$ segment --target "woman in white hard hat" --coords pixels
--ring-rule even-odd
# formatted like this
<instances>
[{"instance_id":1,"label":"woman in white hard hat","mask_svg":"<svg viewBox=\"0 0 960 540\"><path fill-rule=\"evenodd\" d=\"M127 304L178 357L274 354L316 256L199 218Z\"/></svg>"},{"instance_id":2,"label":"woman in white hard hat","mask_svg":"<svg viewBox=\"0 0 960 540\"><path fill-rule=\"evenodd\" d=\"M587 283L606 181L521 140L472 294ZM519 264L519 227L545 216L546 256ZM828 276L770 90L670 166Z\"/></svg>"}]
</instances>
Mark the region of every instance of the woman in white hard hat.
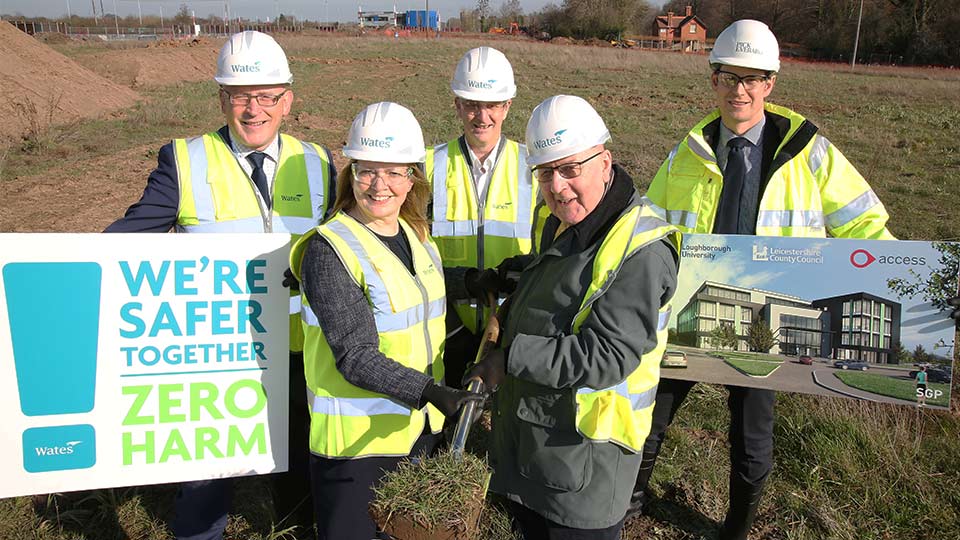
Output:
<instances>
[{"instance_id":1,"label":"woman in white hard hat","mask_svg":"<svg viewBox=\"0 0 960 540\"><path fill-rule=\"evenodd\" d=\"M501 344L467 373L467 378L480 377L489 388L496 388L490 458L494 471L489 490L507 497L511 512L527 540L562 539L618 540L631 492L629 482L640 468L640 450L649 428L661 356L666 345L666 325L676 281L680 237L675 228L646 211L629 175L615 163L605 144L611 137L601 117L583 98L561 95L547 99L534 110L526 129L527 160L552 215L547 218L537 256L525 267L505 318Z\"/></svg>"},{"instance_id":2,"label":"woman in white hard hat","mask_svg":"<svg viewBox=\"0 0 960 540\"><path fill-rule=\"evenodd\" d=\"M425 153L422 131L411 111L395 103L383 102L368 106L354 119L343 154L351 160L338 177L338 194L331 218L299 240L291 252L291 267L300 280L304 298L305 370L311 413L310 448L315 513L320 540L371 540L377 529L367 513L374 485L405 456L431 452L446 415L453 415L466 401L483 399L478 395L442 386L443 366L440 359L445 333L445 296L442 269L435 245L429 236L425 212L430 189L420 169Z\"/></svg>"}]
</instances>

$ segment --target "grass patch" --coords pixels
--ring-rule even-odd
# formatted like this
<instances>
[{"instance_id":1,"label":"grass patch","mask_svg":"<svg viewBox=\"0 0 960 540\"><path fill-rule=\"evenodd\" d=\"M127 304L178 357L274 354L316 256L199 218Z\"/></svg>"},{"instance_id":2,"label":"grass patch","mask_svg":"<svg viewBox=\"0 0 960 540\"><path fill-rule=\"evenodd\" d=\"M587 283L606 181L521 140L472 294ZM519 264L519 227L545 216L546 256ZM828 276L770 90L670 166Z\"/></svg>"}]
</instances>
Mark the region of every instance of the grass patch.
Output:
<instances>
[{"instance_id":1,"label":"grass patch","mask_svg":"<svg viewBox=\"0 0 960 540\"><path fill-rule=\"evenodd\" d=\"M780 367L780 363L761 360L752 360L729 358L725 358L724 361L735 369L749 376L760 377L766 377Z\"/></svg>"},{"instance_id":2,"label":"grass patch","mask_svg":"<svg viewBox=\"0 0 960 540\"><path fill-rule=\"evenodd\" d=\"M758 361L782 363L785 359L781 356L771 355L762 353L750 352L728 351L718 351L716 356L726 359L741 359L745 360Z\"/></svg>"},{"instance_id":3,"label":"grass patch","mask_svg":"<svg viewBox=\"0 0 960 540\"><path fill-rule=\"evenodd\" d=\"M916 385L914 380L897 379L888 376L866 373L846 372L838 371L833 374L847 385L871 393L914 402L916 401ZM943 393L937 398L928 398L925 402L929 405L948 407L949 385L944 383L928 383L928 390L939 390Z\"/></svg>"},{"instance_id":4,"label":"grass patch","mask_svg":"<svg viewBox=\"0 0 960 540\"><path fill-rule=\"evenodd\" d=\"M483 507L490 474L486 461L467 453L459 461L449 452L442 452L436 456L425 459L412 459L402 461L396 470L386 474L375 491L375 498L371 505L371 513L384 529L392 534L407 521L427 530L448 530L472 537L477 534L480 515Z\"/></svg>"}]
</instances>

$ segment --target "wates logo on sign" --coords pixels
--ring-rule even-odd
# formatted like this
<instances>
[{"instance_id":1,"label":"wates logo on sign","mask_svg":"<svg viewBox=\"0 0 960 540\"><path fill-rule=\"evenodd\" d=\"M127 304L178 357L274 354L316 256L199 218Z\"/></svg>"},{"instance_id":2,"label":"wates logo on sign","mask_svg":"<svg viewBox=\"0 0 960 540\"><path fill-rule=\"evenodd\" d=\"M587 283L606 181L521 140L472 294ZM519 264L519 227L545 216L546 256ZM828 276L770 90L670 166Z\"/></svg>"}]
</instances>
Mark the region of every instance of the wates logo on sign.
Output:
<instances>
[{"instance_id":1,"label":"wates logo on sign","mask_svg":"<svg viewBox=\"0 0 960 540\"><path fill-rule=\"evenodd\" d=\"M864 249L857 249L852 252L849 259L851 264L855 267L860 269L865 268L875 263L885 265L912 266L922 266L927 264L926 258L921 256L890 255L884 254L877 256Z\"/></svg>"},{"instance_id":2,"label":"wates logo on sign","mask_svg":"<svg viewBox=\"0 0 960 540\"><path fill-rule=\"evenodd\" d=\"M90 425L77 425L31 428L23 431L23 463L25 471L33 473L90 468L96 463L95 429Z\"/></svg>"}]
</instances>

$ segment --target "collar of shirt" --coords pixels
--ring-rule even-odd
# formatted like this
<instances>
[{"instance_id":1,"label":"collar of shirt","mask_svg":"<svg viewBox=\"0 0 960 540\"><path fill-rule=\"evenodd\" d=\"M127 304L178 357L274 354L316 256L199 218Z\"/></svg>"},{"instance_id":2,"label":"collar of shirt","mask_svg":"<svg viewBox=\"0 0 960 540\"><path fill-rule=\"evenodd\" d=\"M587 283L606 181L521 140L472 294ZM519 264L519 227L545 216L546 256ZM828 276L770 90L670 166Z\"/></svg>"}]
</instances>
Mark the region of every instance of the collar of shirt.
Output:
<instances>
[{"instance_id":1,"label":"collar of shirt","mask_svg":"<svg viewBox=\"0 0 960 540\"><path fill-rule=\"evenodd\" d=\"M249 162L246 157L257 150L248 147L239 142L237 137L231 132L231 145L233 151L242 162L250 163ZM268 158L274 162L274 164L278 162L279 158L280 145L279 133L266 149L260 151L266 154Z\"/></svg>"},{"instance_id":2,"label":"collar of shirt","mask_svg":"<svg viewBox=\"0 0 960 540\"><path fill-rule=\"evenodd\" d=\"M491 177L502 143L503 137L501 136L497 143L483 162L480 161L469 144L467 145L471 165L472 175L476 183L477 190L479 197L483 193L490 177Z\"/></svg>"},{"instance_id":3,"label":"collar of shirt","mask_svg":"<svg viewBox=\"0 0 960 540\"><path fill-rule=\"evenodd\" d=\"M763 129L766 121L765 114L759 122L749 129L742 135L738 135L734 133L721 122L719 131L717 149L717 159L718 165L721 171L725 170L728 155L727 144L731 139L738 137L746 138L753 146L746 146L744 149L744 155L748 157L751 151L761 146Z\"/></svg>"},{"instance_id":4,"label":"collar of shirt","mask_svg":"<svg viewBox=\"0 0 960 540\"><path fill-rule=\"evenodd\" d=\"M742 135L738 135L734 133L725 125L721 122L720 126L719 139L717 148L722 149L726 148L728 142L732 139L738 137L742 137L746 139L755 146L759 146L766 119L764 114L759 122L749 129Z\"/></svg>"}]
</instances>

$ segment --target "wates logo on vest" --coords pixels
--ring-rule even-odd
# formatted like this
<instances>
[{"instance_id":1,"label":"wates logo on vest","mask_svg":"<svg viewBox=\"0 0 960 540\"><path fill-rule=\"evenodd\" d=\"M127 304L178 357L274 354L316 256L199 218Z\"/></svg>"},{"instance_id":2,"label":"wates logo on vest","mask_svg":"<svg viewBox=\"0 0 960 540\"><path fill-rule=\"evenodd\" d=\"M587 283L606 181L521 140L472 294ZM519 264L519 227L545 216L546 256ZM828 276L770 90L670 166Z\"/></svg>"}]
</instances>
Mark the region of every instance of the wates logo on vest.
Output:
<instances>
[{"instance_id":1,"label":"wates logo on vest","mask_svg":"<svg viewBox=\"0 0 960 540\"><path fill-rule=\"evenodd\" d=\"M90 468L96 463L96 452L95 431L92 425L76 425L30 428L23 432L23 463L25 471L33 473Z\"/></svg>"},{"instance_id":2,"label":"wates logo on vest","mask_svg":"<svg viewBox=\"0 0 960 540\"><path fill-rule=\"evenodd\" d=\"M374 148L389 149L391 145L394 138L392 137L387 137L383 140L374 138L362 137L361 136L360 141L361 145L370 147Z\"/></svg>"},{"instance_id":3,"label":"wates logo on vest","mask_svg":"<svg viewBox=\"0 0 960 540\"><path fill-rule=\"evenodd\" d=\"M737 42L736 44L735 51L739 53L746 53L751 54L762 55L763 51L759 49L754 48L749 42Z\"/></svg>"},{"instance_id":4,"label":"wates logo on vest","mask_svg":"<svg viewBox=\"0 0 960 540\"><path fill-rule=\"evenodd\" d=\"M534 142L534 147L540 150L562 143L562 136L566 129L562 129L555 132L553 137L549 137L544 139L539 139Z\"/></svg>"},{"instance_id":5,"label":"wates logo on vest","mask_svg":"<svg viewBox=\"0 0 960 540\"><path fill-rule=\"evenodd\" d=\"M487 90L491 90L496 82L496 79L489 79L491 80L484 81L468 80L467 83L469 87L479 89Z\"/></svg>"},{"instance_id":6,"label":"wates logo on vest","mask_svg":"<svg viewBox=\"0 0 960 540\"><path fill-rule=\"evenodd\" d=\"M294 195L281 195L280 197L281 201L286 202L300 202L303 195L299 193Z\"/></svg>"}]
</instances>

